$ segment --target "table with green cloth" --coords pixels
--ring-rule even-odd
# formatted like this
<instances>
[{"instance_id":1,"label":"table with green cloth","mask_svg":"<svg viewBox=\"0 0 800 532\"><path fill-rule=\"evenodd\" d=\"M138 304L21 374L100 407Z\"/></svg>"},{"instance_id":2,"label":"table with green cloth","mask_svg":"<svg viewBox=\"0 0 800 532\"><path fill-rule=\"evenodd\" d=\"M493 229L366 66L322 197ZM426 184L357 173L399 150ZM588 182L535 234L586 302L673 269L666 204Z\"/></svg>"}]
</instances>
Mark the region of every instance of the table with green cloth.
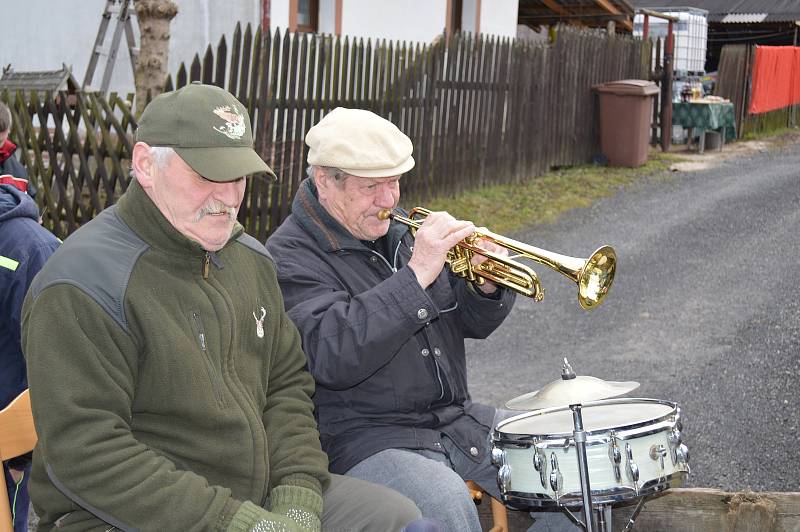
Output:
<instances>
[{"instance_id":1,"label":"table with green cloth","mask_svg":"<svg viewBox=\"0 0 800 532\"><path fill-rule=\"evenodd\" d=\"M699 130L699 153L703 153L705 144L705 130L721 130L722 137L720 147L726 142L734 139L736 135L735 128L735 117L733 104L729 102L688 101L673 103L672 121L673 125L680 125L689 131L689 142L691 143L694 128Z\"/></svg>"}]
</instances>

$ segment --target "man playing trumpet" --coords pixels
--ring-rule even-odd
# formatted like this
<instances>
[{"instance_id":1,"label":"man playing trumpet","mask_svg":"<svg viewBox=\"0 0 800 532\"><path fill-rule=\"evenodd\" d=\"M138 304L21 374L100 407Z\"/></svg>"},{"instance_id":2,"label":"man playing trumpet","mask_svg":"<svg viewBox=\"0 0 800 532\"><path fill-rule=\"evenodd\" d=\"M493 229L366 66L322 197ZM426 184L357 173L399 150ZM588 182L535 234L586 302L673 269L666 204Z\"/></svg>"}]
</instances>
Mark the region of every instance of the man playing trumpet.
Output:
<instances>
[{"instance_id":1,"label":"man playing trumpet","mask_svg":"<svg viewBox=\"0 0 800 532\"><path fill-rule=\"evenodd\" d=\"M331 471L388 485L415 501L425 516L440 519L453 531L480 531L479 517L463 480L470 479L499 499L495 468L490 461L489 434L494 424L495 408L472 402L467 384L464 338L487 338L503 321L512 308L516 293L488 281L479 286L457 277L444 267L448 251L476 230L472 222L457 220L445 212L432 212L413 236L406 225L385 218L383 211L395 208L400 198L399 181L414 165L411 140L389 121L365 110L336 108L307 133L309 176L301 185L292 205L292 214L266 243L278 266L278 277L289 316L299 329L317 387L314 399L323 447L329 456ZM481 247L502 255L507 253L505 249L486 241ZM475 265L487 259L476 254L472 259Z\"/></svg>"}]
</instances>

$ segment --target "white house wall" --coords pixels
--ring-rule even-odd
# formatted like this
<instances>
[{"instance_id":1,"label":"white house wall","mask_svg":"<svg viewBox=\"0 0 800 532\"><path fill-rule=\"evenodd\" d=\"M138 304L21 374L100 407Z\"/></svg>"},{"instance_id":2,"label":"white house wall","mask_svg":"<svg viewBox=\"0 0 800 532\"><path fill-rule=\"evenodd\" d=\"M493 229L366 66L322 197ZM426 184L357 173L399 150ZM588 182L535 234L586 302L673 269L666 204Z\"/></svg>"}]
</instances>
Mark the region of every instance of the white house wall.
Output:
<instances>
[{"instance_id":1,"label":"white house wall","mask_svg":"<svg viewBox=\"0 0 800 532\"><path fill-rule=\"evenodd\" d=\"M438 35L443 33L446 25L446 0L344 0L342 18L342 35L416 42L430 42Z\"/></svg>"},{"instance_id":2,"label":"white house wall","mask_svg":"<svg viewBox=\"0 0 800 532\"><path fill-rule=\"evenodd\" d=\"M106 1L102 0L28 0L21 2L3 2L4 17L3 43L0 47L0 66L10 65L17 71L53 70L61 68L62 62L72 67L73 74L79 82L83 81ZM261 0L243 0L222 2L211 0L174 0L180 12L172 22L168 72L176 72L180 62L190 61L195 53L204 51L210 43L214 49L224 33L229 38L237 21L258 25L261 15ZM123 34L109 90L125 93L134 91L133 74ZM92 85L99 88L105 68L105 56L101 56L95 71ZM117 20L112 17L106 35L106 46L110 43Z\"/></svg>"},{"instance_id":3,"label":"white house wall","mask_svg":"<svg viewBox=\"0 0 800 532\"><path fill-rule=\"evenodd\" d=\"M289 0L271 0L270 5L270 26L273 28L280 28L282 35L289 26Z\"/></svg>"},{"instance_id":4,"label":"white house wall","mask_svg":"<svg viewBox=\"0 0 800 532\"><path fill-rule=\"evenodd\" d=\"M336 0L320 0L319 3L318 29L319 33L330 34L334 34L336 30L335 25Z\"/></svg>"},{"instance_id":5,"label":"white house wall","mask_svg":"<svg viewBox=\"0 0 800 532\"><path fill-rule=\"evenodd\" d=\"M518 0L483 0L481 3L481 9L480 32L486 34L515 38L517 33ZM468 2L465 0L464 7Z\"/></svg>"},{"instance_id":6,"label":"white house wall","mask_svg":"<svg viewBox=\"0 0 800 532\"><path fill-rule=\"evenodd\" d=\"M23 2L3 2L5 22L3 43L0 47L0 66L10 65L18 71L53 70L61 68L62 62L70 66L76 79L82 83L86 71L106 0L27 0ZM345 35L415 42L430 42L445 30L447 0L343 0L341 32ZM229 40L237 21L255 26L260 23L262 0L174 0L180 11L172 22L168 72L175 73L181 62L190 62L196 52L203 53L209 44L215 48L223 33ZM513 37L516 33L517 0L481 0L480 32ZM125 93L134 91L133 75L123 35L109 90ZM335 33L335 0L319 0L319 31L325 33ZM280 27L285 31L289 24L289 0L271 0L270 19L273 28ZM463 0L462 29L474 32L477 0ZM105 56L101 56L94 75L93 86L99 88L105 67ZM112 18L106 36L106 45L110 42L117 20Z\"/></svg>"}]
</instances>

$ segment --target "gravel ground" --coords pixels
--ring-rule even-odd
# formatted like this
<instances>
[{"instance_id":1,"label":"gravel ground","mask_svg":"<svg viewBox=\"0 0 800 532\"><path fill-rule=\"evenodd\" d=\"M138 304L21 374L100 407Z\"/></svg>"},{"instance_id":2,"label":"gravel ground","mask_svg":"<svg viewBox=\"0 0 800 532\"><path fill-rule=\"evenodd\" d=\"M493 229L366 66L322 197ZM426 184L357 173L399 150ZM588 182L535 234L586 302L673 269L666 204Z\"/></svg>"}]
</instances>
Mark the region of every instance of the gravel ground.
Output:
<instances>
[{"instance_id":1,"label":"gravel ground","mask_svg":"<svg viewBox=\"0 0 800 532\"><path fill-rule=\"evenodd\" d=\"M618 381L637 380L642 386L628 395L678 402L684 414L684 439L691 452L690 486L719 488L725 490L798 491L798 418L800 374L800 264L796 259L800 246L800 143L769 147L750 144L750 149L726 147L727 153L700 156L667 178L650 178L592 206L567 213L554 224L532 228L510 236L534 246L574 256L587 257L595 247L605 243L614 245L620 261L614 287L603 305L590 313L578 309L575 284L542 266L534 265L548 293L540 304L520 297L507 321L487 341L470 341L468 352L471 389L475 400L497 405L558 379L562 357L567 356L578 374ZM491 227L491 221L475 221Z\"/></svg>"}]
</instances>

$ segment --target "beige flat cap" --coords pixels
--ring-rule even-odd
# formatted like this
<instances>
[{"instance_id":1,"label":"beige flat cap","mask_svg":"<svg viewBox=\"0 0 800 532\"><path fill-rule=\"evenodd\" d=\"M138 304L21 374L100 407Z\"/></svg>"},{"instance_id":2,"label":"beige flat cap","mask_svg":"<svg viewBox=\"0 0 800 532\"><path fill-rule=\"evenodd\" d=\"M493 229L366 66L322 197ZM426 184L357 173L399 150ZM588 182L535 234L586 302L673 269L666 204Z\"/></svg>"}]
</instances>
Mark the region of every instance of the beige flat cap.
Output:
<instances>
[{"instance_id":1,"label":"beige flat cap","mask_svg":"<svg viewBox=\"0 0 800 532\"><path fill-rule=\"evenodd\" d=\"M389 177L403 174L414 167L415 162L412 156L413 146L411 140L392 123L370 111L338 107L329 113L308 131L305 140L310 149L307 162L311 165L335 167L351 175L370 178Z\"/></svg>"}]
</instances>

